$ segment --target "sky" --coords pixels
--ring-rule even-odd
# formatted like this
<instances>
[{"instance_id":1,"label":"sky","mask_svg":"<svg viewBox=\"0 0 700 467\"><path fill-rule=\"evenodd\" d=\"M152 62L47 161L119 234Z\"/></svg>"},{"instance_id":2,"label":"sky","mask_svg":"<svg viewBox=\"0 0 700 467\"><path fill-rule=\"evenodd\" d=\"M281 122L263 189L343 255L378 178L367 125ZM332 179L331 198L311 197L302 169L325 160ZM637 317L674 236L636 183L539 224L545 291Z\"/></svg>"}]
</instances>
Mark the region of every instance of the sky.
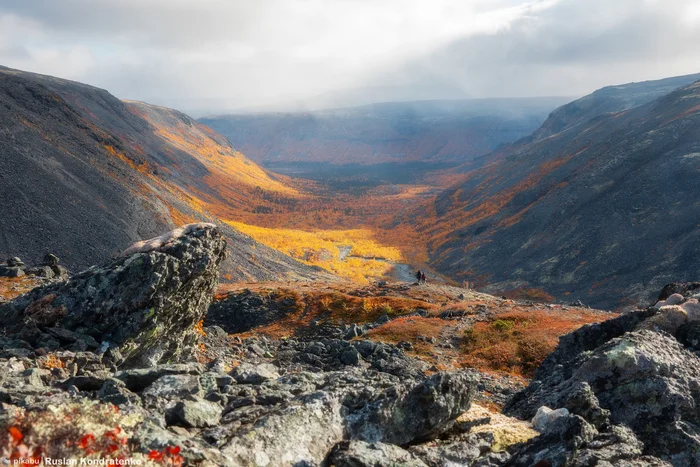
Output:
<instances>
[{"instance_id":1,"label":"sky","mask_svg":"<svg viewBox=\"0 0 700 467\"><path fill-rule=\"evenodd\" d=\"M172 107L198 115L248 109L289 110L354 105L381 101L496 97L581 96L603 86L700 72L700 0L159 0L0 0L0 65L76 80L104 88L121 98L134 99Z\"/></svg>"}]
</instances>

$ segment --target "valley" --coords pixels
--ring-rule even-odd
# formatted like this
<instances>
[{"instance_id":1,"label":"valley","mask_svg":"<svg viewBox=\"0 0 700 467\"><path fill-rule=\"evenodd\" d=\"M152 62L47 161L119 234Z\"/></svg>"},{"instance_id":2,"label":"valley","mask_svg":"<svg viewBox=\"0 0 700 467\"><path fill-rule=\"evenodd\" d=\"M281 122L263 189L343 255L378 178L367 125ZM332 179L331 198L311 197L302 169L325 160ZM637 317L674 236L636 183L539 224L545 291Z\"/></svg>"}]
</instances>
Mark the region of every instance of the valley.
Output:
<instances>
[{"instance_id":1,"label":"valley","mask_svg":"<svg viewBox=\"0 0 700 467\"><path fill-rule=\"evenodd\" d=\"M590 460L664 466L659 459L693 459L692 440L670 420L696 425L697 413L688 409L697 385L698 282L697 176L700 147L700 75L605 88L561 107L552 99L385 104L304 115L223 116L198 121L174 109L114 97L105 89L0 67L0 199L2 203L0 302L0 427L9 433L0 448L8 459L57 455L135 458L151 465L270 465L390 465L441 466L450 455L464 465L535 465L533 458ZM244 146L215 131L218 126L246 142ZM642 396L629 398L629 376ZM416 281L417 269L427 274L427 281ZM672 443L656 441L662 430ZM551 421L549 408L560 408Z\"/></svg>"},{"instance_id":2,"label":"valley","mask_svg":"<svg viewBox=\"0 0 700 467\"><path fill-rule=\"evenodd\" d=\"M223 281L317 278L323 274L361 283L400 278L405 281L420 267L437 280L515 297L560 302L577 301L608 309L630 308L649 302L655 290L675 277L686 278L682 270L655 269L641 254L662 246L653 233L666 223L665 243L681 235L684 240L673 245L679 269L690 255L692 214L669 219L648 214L693 198L692 166L698 143L693 123L698 116L694 75L606 88L555 109L557 99L393 103L304 114L250 114L199 119L225 132L241 146L178 111L134 101L120 101L107 92L78 83L3 68L3 100L11 110L3 114L11 139L4 139L3 199L19 199L6 207L7 228L0 239L0 251L36 262L45 249L57 253L69 268L88 266L116 250L117 244L151 235L167 227L205 220L219 223L235 241L229 245L237 251L224 263ZM651 181L662 164L664 177L675 190L658 192ZM42 244L40 237L22 234L29 230L55 232L59 213L64 227ZM33 177L44 177L49 183L15 176L22 166ZM380 147L396 143L396 158ZM74 249L74 237L84 238L85 248ZM55 204L66 195L74 204ZM441 141L439 149L426 141ZM295 138L307 146L288 143ZM504 131L486 131L484 125ZM518 267L508 266L515 257Z\"/></svg>"}]
</instances>

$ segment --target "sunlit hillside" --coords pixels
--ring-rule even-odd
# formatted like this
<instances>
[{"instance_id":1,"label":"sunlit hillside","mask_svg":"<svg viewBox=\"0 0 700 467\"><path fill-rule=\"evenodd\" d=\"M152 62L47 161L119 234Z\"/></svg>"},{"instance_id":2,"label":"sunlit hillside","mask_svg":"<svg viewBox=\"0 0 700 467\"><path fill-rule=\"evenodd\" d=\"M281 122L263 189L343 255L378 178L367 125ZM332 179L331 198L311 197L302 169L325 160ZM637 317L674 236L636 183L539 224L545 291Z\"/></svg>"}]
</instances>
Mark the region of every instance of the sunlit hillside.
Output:
<instances>
[{"instance_id":1,"label":"sunlit hillside","mask_svg":"<svg viewBox=\"0 0 700 467\"><path fill-rule=\"evenodd\" d=\"M375 239L371 230L367 229L339 230L313 230L309 231L277 228L267 228L231 221L230 225L260 242L308 264L322 267L342 277L363 283L388 275L394 268L394 264L402 262L404 258L401 251L397 248L380 243Z\"/></svg>"}]
</instances>

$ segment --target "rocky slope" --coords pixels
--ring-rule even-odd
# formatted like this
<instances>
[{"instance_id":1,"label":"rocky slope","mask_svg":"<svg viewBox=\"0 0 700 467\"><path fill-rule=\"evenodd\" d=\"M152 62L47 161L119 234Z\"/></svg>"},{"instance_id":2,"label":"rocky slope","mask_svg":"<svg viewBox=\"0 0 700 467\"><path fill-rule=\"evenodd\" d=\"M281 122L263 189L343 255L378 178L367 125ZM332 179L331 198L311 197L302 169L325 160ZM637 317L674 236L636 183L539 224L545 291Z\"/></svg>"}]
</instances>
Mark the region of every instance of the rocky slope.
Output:
<instances>
[{"instance_id":1,"label":"rocky slope","mask_svg":"<svg viewBox=\"0 0 700 467\"><path fill-rule=\"evenodd\" d=\"M516 140L535 130L551 110L565 101L559 98L535 99L499 99L404 102L384 103L352 108L303 113L230 115L204 118L199 120L224 135L239 149L264 166L290 170L304 170L305 165L296 163L366 164L399 163L449 163L462 162L487 153L502 144Z\"/></svg>"},{"instance_id":2,"label":"rocky slope","mask_svg":"<svg viewBox=\"0 0 700 467\"><path fill-rule=\"evenodd\" d=\"M421 371L401 367L401 378L384 371L367 370L356 360L341 364L337 371L310 371L314 364L283 364L281 348L278 366L261 362L260 345L246 341L246 348L232 341L218 328L207 328L207 345L220 357L204 365L193 359L198 337L204 333L199 324L209 304L226 246L221 230L210 224L195 224L129 247L112 263L77 274L65 282L41 287L2 306L0 312L6 331L1 343L0 360L4 370L0 382L0 419L6 434L0 447L5 457L14 460L52 457L133 458L170 465L281 465L322 463L336 445L345 441L404 444L433 438L453 427L458 416L468 409L476 387L476 377L468 373L440 373L428 377ZM227 357L240 353L249 356L242 363Z\"/></svg>"},{"instance_id":3,"label":"rocky slope","mask_svg":"<svg viewBox=\"0 0 700 467\"><path fill-rule=\"evenodd\" d=\"M79 269L104 261L126 244L188 222L226 220L250 214L273 199L295 196L295 191L276 179L234 150L224 138L177 111L140 103L120 101L106 91L79 83L0 67L0 187L0 199L3 228L0 234L0 256L19 257L28 264L38 264L47 252L55 253L69 269ZM223 265L224 276L232 280L275 279L292 275L309 278L318 276L318 271L257 243L222 223L231 254Z\"/></svg>"},{"instance_id":4,"label":"rocky slope","mask_svg":"<svg viewBox=\"0 0 700 467\"><path fill-rule=\"evenodd\" d=\"M698 215L696 176L700 159L700 82L683 87L645 104L623 110L639 100L625 97L594 106L592 111L619 109L590 119L588 111L576 113L582 102L603 101L610 90L555 112L540 136L546 135L562 126L563 130L539 139L522 140L481 160L482 168L467 174L467 181L445 191L431 203L423 230L430 237L434 263L441 272L473 282L491 291L527 288L542 289L560 299L579 299L598 308L628 307L648 300L655 291L671 280L686 279L696 268L698 233L693 219ZM420 223L419 212L403 214L404 222ZM561 120L561 113L571 114L570 121Z\"/></svg>"},{"instance_id":5,"label":"rocky slope","mask_svg":"<svg viewBox=\"0 0 700 467\"><path fill-rule=\"evenodd\" d=\"M228 334L218 326L202 327L201 320L209 304L225 249L223 233L211 224L196 224L129 247L116 260L15 299L0 307L7 330L0 341L0 451L10 462L39 462L48 458L134 460L149 465L252 466L333 465L340 467L397 465L426 466L685 466L699 463L697 398L700 385L697 356L700 309L696 283L668 285L654 307L578 329L565 337L537 371L530 385L510 399L503 415L473 404L496 388L485 384L489 376L474 370L435 371L394 345L363 339L277 338Z\"/></svg>"}]
</instances>

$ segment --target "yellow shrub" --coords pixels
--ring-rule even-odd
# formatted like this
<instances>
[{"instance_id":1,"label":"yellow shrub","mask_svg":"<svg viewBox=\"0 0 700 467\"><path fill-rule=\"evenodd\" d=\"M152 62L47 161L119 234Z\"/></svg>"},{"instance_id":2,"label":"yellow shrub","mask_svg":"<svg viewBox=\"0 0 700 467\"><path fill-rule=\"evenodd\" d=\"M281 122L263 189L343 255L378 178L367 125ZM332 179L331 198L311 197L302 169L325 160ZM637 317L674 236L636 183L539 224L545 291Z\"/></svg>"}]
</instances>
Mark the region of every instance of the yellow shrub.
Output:
<instances>
[{"instance_id":1,"label":"yellow shrub","mask_svg":"<svg viewBox=\"0 0 700 467\"><path fill-rule=\"evenodd\" d=\"M392 269L392 262L399 262L404 259L399 249L383 245L375 241L371 229L335 230L320 230L308 231L291 229L267 228L231 221L230 225L265 245L289 255L302 262L322 267L342 277L361 283L366 283L372 279L386 276ZM341 251L350 248L350 255L341 259Z\"/></svg>"}]
</instances>

